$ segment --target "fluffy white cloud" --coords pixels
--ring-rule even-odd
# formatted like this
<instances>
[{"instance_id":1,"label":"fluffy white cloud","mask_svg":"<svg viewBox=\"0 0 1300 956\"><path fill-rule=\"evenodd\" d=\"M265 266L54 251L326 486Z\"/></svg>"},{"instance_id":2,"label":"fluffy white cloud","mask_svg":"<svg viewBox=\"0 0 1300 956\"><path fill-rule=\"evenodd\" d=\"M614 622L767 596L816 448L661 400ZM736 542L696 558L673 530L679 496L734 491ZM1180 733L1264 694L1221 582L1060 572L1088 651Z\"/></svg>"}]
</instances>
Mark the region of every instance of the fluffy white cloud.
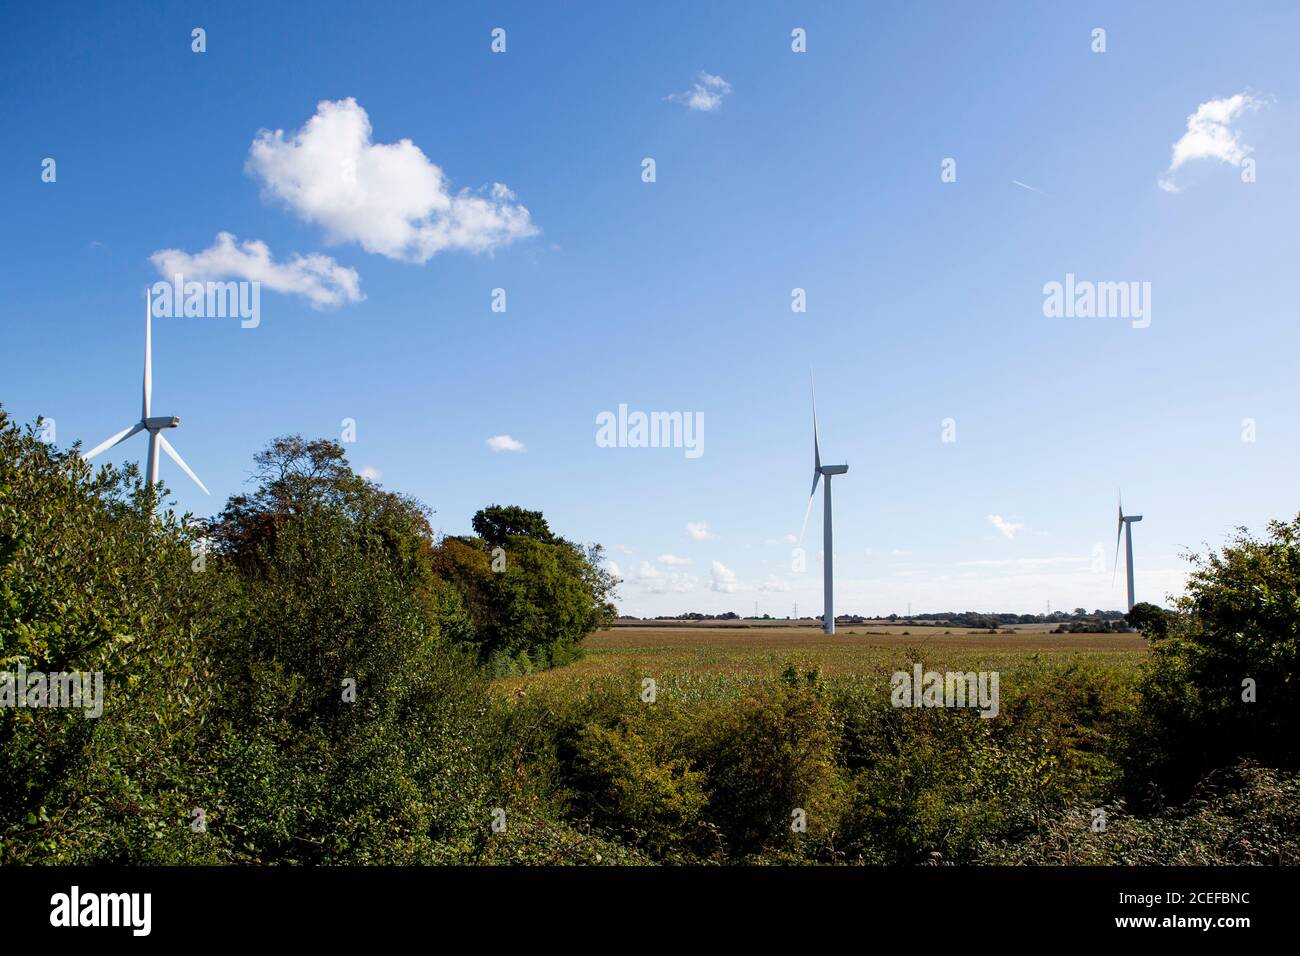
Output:
<instances>
[{"instance_id":1,"label":"fluffy white cloud","mask_svg":"<svg viewBox=\"0 0 1300 956\"><path fill-rule=\"evenodd\" d=\"M526 446L521 442L506 434L491 437L485 440L488 448L495 452L522 452L526 451Z\"/></svg>"},{"instance_id":2,"label":"fluffy white cloud","mask_svg":"<svg viewBox=\"0 0 1300 956\"><path fill-rule=\"evenodd\" d=\"M682 566L689 565L693 563L691 559L681 557L670 554L662 554L657 559L658 563L669 566Z\"/></svg>"},{"instance_id":3,"label":"fluffy white cloud","mask_svg":"<svg viewBox=\"0 0 1300 956\"><path fill-rule=\"evenodd\" d=\"M323 226L331 242L356 242L369 252L407 261L423 262L444 250L489 251L538 233L527 210L506 186L495 182L488 190L452 192L442 171L408 138L389 144L373 142L369 114L352 98L318 103L316 114L295 132L260 130L250 148L246 169L262 181L267 195L283 202L304 219Z\"/></svg>"},{"instance_id":4,"label":"fluffy white cloud","mask_svg":"<svg viewBox=\"0 0 1300 956\"><path fill-rule=\"evenodd\" d=\"M988 515L987 519L995 528L1002 535L1009 540L1014 538L1017 532L1024 528L1024 524L1022 523L1008 521L999 515Z\"/></svg>"},{"instance_id":5,"label":"fluffy white cloud","mask_svg":"<svg viewBox=\"0 0 1300 956\"><path fill-rule=\"evenodd\" d=\"M723 98L731 92L731 85L722 77L701 71L691 89L682 93L670 94L669 100L685 104L689 109L699 111L714 111L720 106Z\"/></svg>"},{"instance_id":6,"label":"fluffy white cloud","mask_svg":"<svg viewBox=\"0 0 1300 956\"><path fill-rule=\"evenodd\" d=\"M737 590L737 578L735 573L717 560L712 560L711 565L711 589L718 592L731 593Z\"/></svg>"},{"instance_id":7,"label":"fluffy white cloud","mask_svg":"<svg viewBox=\"0 0 1300 956\"><path fill-rule=\"evenodd\" d=\"M365 479L376 482L380 480L383 474L381 470L372 466L366 466L360 471L360 476Z\"/></svg>"},{"instance_id":8,"label":"fluffy white cloud","mask_svg":"<svg viewBox=\"0 0 1300 956\"><path fill-rule=\"evenodd\" d=\"M699 581L695 576L679 572L664 573L650 563L643 561L630 580L646 594L685 593L694 590Z\"/></svg>"},{"instance_id":9,"label":"fluffy white cloud","mask_svg":"<svg viewBox=\"0 0 1300 956\"><path fill-rule=\"evenodd\" d=\"M232 233L219 232L211 247L194 254L175 249L157 250L149 259L161 275L170 280L177 273L189 280L200 281L242 280L259 282L262 287L276 292L305 296L317 309L359 301L365 297L360 293L358 273L353 269L341 266L332 258L323 254L295 255L287 261L276 262L266 244L258 239L239 243Z\"/></svg>"},{"instance_id":10,"label":"fluffy white cloud","mask_svg":"<svg viewBox=\"0 0 1300 956\"><path fill-rule=\"evenodd\" d=\"M706 540L715 537L709 529L707 522L687 522L686 529L691 538L695 540Z\"/></svg>"},{"instance_id":11,"label":"fluffy white cloud","mask_svg":"<svg viewBox=\"0 0 1300 956\"><path fill-rule=\"evenodd\" d=\"M1230 97L1204 102L1187 119L1187 131L1173 146L1170 166L1157 184L1165 191L1178 192L1181 188L1174 182L1173 174L1187 163L1199 159L1214 159L1239 167L1253 148L1240 142L1239 131L1229 125L1244 112L1257 110L1264 105L1263 101L1246 93L1240 93Z\"/></svg>"}]
</instances>

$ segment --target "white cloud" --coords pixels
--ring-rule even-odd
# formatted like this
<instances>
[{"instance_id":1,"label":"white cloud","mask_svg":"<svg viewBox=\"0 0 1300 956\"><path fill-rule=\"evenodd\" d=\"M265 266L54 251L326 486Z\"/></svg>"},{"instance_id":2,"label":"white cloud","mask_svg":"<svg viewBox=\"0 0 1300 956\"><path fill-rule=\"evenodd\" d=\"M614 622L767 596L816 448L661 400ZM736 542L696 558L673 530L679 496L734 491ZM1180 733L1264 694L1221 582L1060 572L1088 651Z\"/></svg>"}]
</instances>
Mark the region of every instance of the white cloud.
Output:
<instances>
[{"instance_id":1,"label":"white cloud","mask_svg":"<svg viewBox=\"0 0 1300 956\"><path fill-rule=\"evenodd\" d=\"M717 560L712 560L711 565L711 589L718 592L731 593L737 589L737 578L735 573Z\"/></svg>"},{"instance_id":2,"label":"white cloud","mask_svg":"<svg viewBox=\"0 0 1300 956\"><path fill-rule=\"evenodd\" d=\"M187 280L201 281L243 280L259 282L262 287L277 292L304 296L318 309L362 300L358 273L353 269L341 266L331 257L318 253L305 256L296 253L289 261L276 262L265 242L251 239L240 244L230 232L219 232L209 249L193 254L176 249L163 249L152 253L150 260L160 274L169 280L179 273Z\"/></svg>"},{"instance_id":3,"label":"white cloud","mask_svg":"<svg viewBox=\"0 0 1300 956\"><path fill-rule=\"evenodd\" d=\"M759 585L758 590L769 592L786 592L790 590L789 584L773 575L769 575L765 581Z\"/></svg>"},{"instance_id":4,"label":"white cloud","mask_svg":"<svg viewBox=\"0 0 1300 956\"><path fill-rule=\"evenodd\" d=\"M1230 124L1245 111L1258 110L1264 105L1263 101L1246 93L1240 93L1233 96L1201 103L1195 112L1187 117L1187 131L1173 146L1170 166L1158 182L1161 189L1170 192L1178 192L1181 188L1174 182L1173 174L1188 162L1200 159L1214 159L1239 167L1253 148L1240 142L1238 130L1232 128Z\"/></svg>"},{"instance_id":5,"label":"white cloud","mask_svg":"<svg viewBox=\"0 0 1300 956\"><path fill-rule=\"evenodd\" d=\"M666 99L685 104L690 110L703 111L714 111L720 106L723 98L731 93L731 85L721 77L701 71L691 89L681 93L672 94Z\"/></svg>"},{"instance_id":6,"label":"white cloud","mask_svg":"<svg viewBox=\"0 0 1300 956\"><path fill-rule=\"evenodd\" d=\"M691 559L679 557L671 554L662 554L656 560L661 564L669 566L682 566L689 565L693 563Z\"/></svg>"},{"instance_id":7,"label":"white cloud","mask_svg":"<svg viewBox=\"0 0 1300 956\"><path fill-rule=\"evenodd\" d=\"M526 452L526 446L521 442L506 434L489 437L485 443L493 452Z\"/></svg>"},{"instance_id":8,"label":"white cloud","mask_svg":"<svg viewBox=\"0 0 1300 956\"><path fill-rule=\"evenodd\" d=\"M246 169L263 181L265 194L280 200L304 219L324 227L330 242L357 242L367 251L391 258L422 263L445 249L486 252L538 233L527 210L504 184L494 183L488 190L452 192L442 171L408 138L395 143L374 143L368 113L352 98L318 103L316 114L295 132L260 130L250 147Z\"/></svg>"},{"instance_id":9,"label":"white cloud","mask_svg":"<svg viewBox=\"0 0 1300 956\"><path fill-rule=\"evenodd\" d=\"M987 519L996 529L1001 534L1009 540L1013 539L1018 531L1022 530L1026 526L1022 523L1009 521L998 515L988 515Z\"/></svg>"},{"instance_id":10,"label":"white cloud","mask_svg":"<svg viewBox=\"0 0 1300 956\"><path fill-rule=\"evenodd\" d=\"M382 471L372 466L365 466L359 474L363 478L375 482L379 481L382 477Z\"/></svg>"},{"instance_id":11,"label":"white cloud","mask_svg":"<svg viewBox=\"0 0 1300 956\"><path fill-rule=\"evenodd\" d=\"M1089 565L1092 561L1087 557L1059 556L1061 557L968 560L956 562L958 567L1001 568L1020 570L1032 570L1059 565Z\"/></svg>"},{"instance_id":12,"label":"white cloud","mask_svg":"<svg viewBox=\"0 0 1300 956\"><path fill-rule=\"evenodd\" d=\"M685 593L694 590L698 582L697 578L691 575L679 572L664 573L650 563L642 561L638 570L630 578L646 594Z\"/></svg>"},{"instance_id":13,"label":"white cloud","mask_svg":"<svg viewBox=\"0 0 1300 956\"><path fill-rule=\"evenodd\" d=\"M686 529L691 538L695 540L707 540L716 536L709 529L707 522L690 522L686 524Z\"/></svg>"}]
</instances>

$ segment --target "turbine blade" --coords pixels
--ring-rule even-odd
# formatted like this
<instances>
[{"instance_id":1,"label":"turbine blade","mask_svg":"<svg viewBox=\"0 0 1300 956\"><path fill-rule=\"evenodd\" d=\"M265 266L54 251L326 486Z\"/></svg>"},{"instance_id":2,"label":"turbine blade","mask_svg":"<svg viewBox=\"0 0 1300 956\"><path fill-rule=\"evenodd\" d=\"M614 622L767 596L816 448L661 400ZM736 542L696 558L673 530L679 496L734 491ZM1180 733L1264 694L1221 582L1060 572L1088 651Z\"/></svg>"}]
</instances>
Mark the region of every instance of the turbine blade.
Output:
<instances>
[{"instance_id":1,"label":"turbine blade","mask_svg":"<svg viewBox=\"0 0 1300 956\"><path fill-rule=\"evenodd\" d=\"M81 456L83 460L88 460L132 436L143 429L141 422L134 425L121 431L87 452L83 452Z\"/></svg>"},{"instance_id":2,"label":"turbine blade","mask_svg":"<svg viewBox=\"0 0 1300 956\"><path fill-rule=\"evenodd\" d=\"M813 490L810 494L803 521L799 538L799 544L802 545L812 506L815 499L815 493L817 482L820 476L819 472L814 480L813 486Z\"/></svg>"},{"instance_id":3,"label":"turbine blade","mask_svg":"<svg viewBox=\"0 0 1300 956\"><path fill-rule=\"evenodd\" d=\"M1117 524L1117 532L1115 556L1113 562L1112 585L1113 588L1117 574L1120 545L1124 525L1122 513Z\"/></svg>"},{"instance_id":4,"label":"turbine blade","mask_svg":"<svg viewBox=\"0 0 1300 956\"><path fill-rule=\"evenodd\" d=\"M160 432L157 437L162 448L201 489L206 494L211 494L207 488L189 467L174 448Z\"/></svg>"},{"instance_id":5,"label":"turbine blade","mask_svg":"<svg viewBox=\"0 0 1300 956\"><path fill-rule=\"evenodd\" d=\"M147 419L150 415L152 383L151 350L151 311L147 287L145 291L146 315L146 342L142 398L142 419Z\"/></svg>"},{"instance_id":6,"label":"turbine blade","mask_svg":"<svg viewBox=\"0 0 1300 956\"><path fill-rule=\"evenodd\" d=\"M810 370L810 382L812 394L812 405L814 433L815 469L820 472L821 465L818 430L817 417L815 399L815 383L812 378L812 374ZM815 491L816 478L813 485Z\"/></svg>"}]
</instances>

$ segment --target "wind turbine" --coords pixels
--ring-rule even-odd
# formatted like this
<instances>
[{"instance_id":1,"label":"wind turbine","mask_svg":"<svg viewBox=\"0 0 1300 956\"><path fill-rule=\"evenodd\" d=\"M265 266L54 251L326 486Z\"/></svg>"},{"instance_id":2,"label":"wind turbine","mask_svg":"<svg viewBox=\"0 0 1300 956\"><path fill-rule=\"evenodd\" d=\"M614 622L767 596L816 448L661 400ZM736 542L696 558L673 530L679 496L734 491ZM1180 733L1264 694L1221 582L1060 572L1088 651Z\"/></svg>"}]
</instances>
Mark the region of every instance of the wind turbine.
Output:
<instances>
[{"instance_id":1,"label":"wind turbine","mask_svg":"<svg viewBox=\"0 0 1300 956\"><path fill-rule=\"evenodd\" d=\"M151 362L151 312L147 288L145 292L146 316L146 339L142 397L142 414L138 422L116 434L82 455L83 460L88 460L142 431L147 431L149 435L147 478L150 488L157 483L159 449L164 450L200 488L206 494L211 494L162 433L163 430L179 427L180 419L174 416L151 416L152 367Z\"/></svg>"},{"instance_id":2,"label":"wind turbine","mask_svg":"<svg viewBox=\"0 0 1300 956\"><path fill-rule=\"evenodd\" d=\"M824 533L823 548L824 604L823 631L827 634L835 634L835 617L833 607L833 537L831 479L833 475L844 474L848 471L848 465L823 465L821 461L818 434L814 385L812 391L812 399L814 434L814 476L800 537L802 542L818 483L823 475L826 479L824 490Z\"/></svg>"},{"instance_id":3,"label":"wind turbine","mask_svg":"<svg viewBox=\"0 0 1300 956\"><path fill-rule=\"evenodd\" d=\"M1133 557L1131 531L1132 523L1143 520L1141 515L1125 515L1122 506L1122 497L1119 497L1118 510L1117 539L1113 577L1112 582L1118 569L1118 564L1120 537L1124 536L1126 545L1127 589L1128 611L1132 610L1135 602L1134 597L1134 584Z\"/></svg>"}]
</instances>

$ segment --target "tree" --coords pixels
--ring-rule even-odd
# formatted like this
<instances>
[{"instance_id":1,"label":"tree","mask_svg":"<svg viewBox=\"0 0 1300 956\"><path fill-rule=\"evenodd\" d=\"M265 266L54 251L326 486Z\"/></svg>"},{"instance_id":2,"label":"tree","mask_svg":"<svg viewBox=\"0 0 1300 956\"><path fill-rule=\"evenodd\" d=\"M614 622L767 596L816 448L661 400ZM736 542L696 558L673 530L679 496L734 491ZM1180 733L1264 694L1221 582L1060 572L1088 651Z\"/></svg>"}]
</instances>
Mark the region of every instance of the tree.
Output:
<instances>
[{"instance_id":1,"label":"tree","mask_svg":"<svg viewBox=\"0 0 1300 956\"><path fill-rule=\"evenodd\" d=\"M585 635L612 623L617 613L610 599L618 580L604 568L603 550L597 545L584 548L553 534L542 513L513 506L491 506L476 513L472 523L479 538L446 537L436 549L432 563L439 577L453 585L462 599L464 611L473 623L473 640L482 659L496 661L504 674L506 660L514 662L514 670L559 665L572 658Z\"/></svg>"},{"instance_id":2,"label":"tree","mask_svg":"<svg viewBox=\"0 0 1300 956\"><path fill-rule=\"evenodd\" d=\"M1273 521L1262 541L1241 528L1221 551L1189 556L1193 566L1186 591L1165 623L1165 633L1151 640L1151 656L1141 684L1141 710L1145 724L1132 758L1140 779L1152 779L1169 792L1183 792L1208 771L1248 758L1273 767L1288 768L1300 763L1300 516L1289 522Z\"/></svg>"},{"instance_id":3,"label":"tree","mask_svg":"<svg viewBox=\"0 0 1300 956\"><path fill-rule=\"evenodd\" d=\"M1169 624L1172 617L1171 613L1149 602L1139 602L1123 617L1130 627L1141 632L1150 639L1158 639L1167 636Z\"/></svg>"},{"instance_id":4,"label":"tree","mask_svg":"<svg viewBox=\"0 0 1300 956\"><path fill-rule=\"evenodd\" d=\"M352 471L342 445L327 439L308 440L296 435L279 437L254 456L253 492L233 496L208 529L218 556L229 561L249 576L263 572L264 546L272 546L286 522L328 512L356 525L359 532L382 547L395 559L404 581L416 592L432 621L438 614L438 586L432 567L433 533L428 520L434 512L412 497L385 490Z\"/></svg>"},{"instance_id":5,"label":"tree","mask_svg":"<svg viewBox=\"0 0 1300 956\"><path fill-rule=\"evenodd\" d=\"M503 546L513 537L528 537L546 544L555 543L556 539L540 511L531 511L515 506L490 505L476 513L471 524L475 533L490 546Z\"/></svg>"}]
</instances>

